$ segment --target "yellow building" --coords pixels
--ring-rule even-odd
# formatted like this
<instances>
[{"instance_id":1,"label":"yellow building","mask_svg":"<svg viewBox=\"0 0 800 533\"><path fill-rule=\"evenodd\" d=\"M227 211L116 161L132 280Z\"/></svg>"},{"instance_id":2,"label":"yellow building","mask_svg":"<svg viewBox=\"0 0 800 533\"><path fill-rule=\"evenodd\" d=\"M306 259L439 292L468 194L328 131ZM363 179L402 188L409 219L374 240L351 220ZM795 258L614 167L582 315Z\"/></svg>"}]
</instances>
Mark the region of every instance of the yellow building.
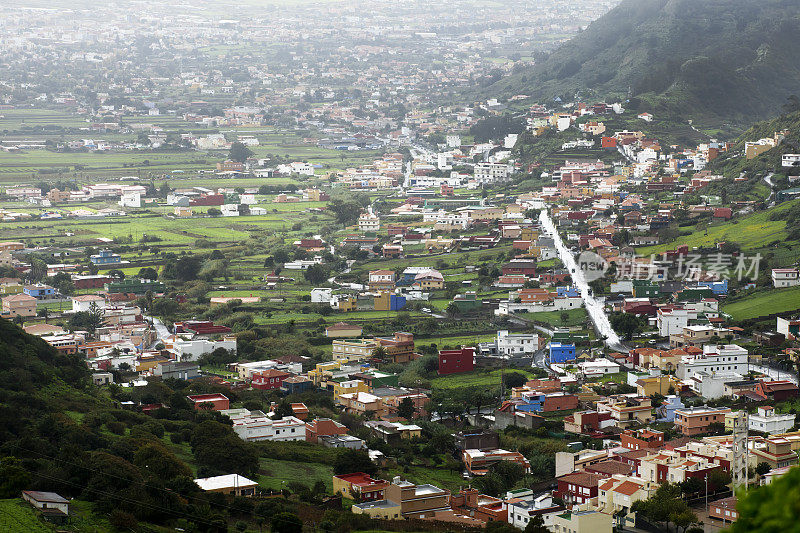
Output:
<instances>
[{"instance_id":1,"label":"yellow building","mask_svg":"<svg viewBox=\"0 0 800 533\"><path fill-rule=\"evenodd\" d=\"M365 393L369 393L370 389L366 382L359 380L349 380L333 384L333 394L334 402L338 404L339 398L342 394L351 394L363 392Z\"/></svg>"},{"instance_id":2,"label":"yellow building","mask_svg":"<svg viewBox=\"0 0 800 533\"><path fill-rule=\"evenodd\" d=\"M558 533L612 533L613 529L613 519L611 515L598 512L599 511L576 511L554 516L552 530Z\"/></svg>"},{"instance_id":3,"label":"yellow building","mask_svg":"<svg viewBox=\"0 0 800 533\"><path fill-rule=\"evenodd\" d=\"M332 341L332 357L334 361L361 361L371 357L376 349L381 343L373 339L336 339Z\"/></svg>"},{"instance_id":4,"label":"yellow building","mask_svg":"<svg viewBox=\"0 0 800 533\"><path fill-rule=\"evenodd\" d=\"M347 298L343 298L338 300L338 307L339 311L344 312L349 312L356 311L357 307L357 299L354 297L349 297Z\"/></svg>"},{"instance_id":5,"label":"yellow building","mask_svg":"<svg viewBox=\"0 0 800 533\"><path fill-rule=\"evenodd\" d=\"M672 375L660 375L642 378L636 381L637 393L641 396L650 396L657 394L664 396L675 393L680 390L680 381ZM673 391L671 393L669 388L672 387Z\"/></svg>"},{"instance_id":6,"label":"yellow building","mask_svg":"<svg viewBox=\"0 0 800 533\"><path fill-rule=\"evenodd\" d=\"M307 373L309 379L318 387L325 379L325 375L337 370L341 367L341 361L331 361L329 362L318 363L315 368Z\"/></svg>"},{"instance_id":7,"label":"yellow building","mask_svg":"<svg viewBox=\"0 0 800 533\"><path fill-rule=\"evenodd\" d=\"M383 291L378 293L378 295L374 297L374 310L379 311L390 311L391 305L390 293Z\"/></svg>"}]
</instances>

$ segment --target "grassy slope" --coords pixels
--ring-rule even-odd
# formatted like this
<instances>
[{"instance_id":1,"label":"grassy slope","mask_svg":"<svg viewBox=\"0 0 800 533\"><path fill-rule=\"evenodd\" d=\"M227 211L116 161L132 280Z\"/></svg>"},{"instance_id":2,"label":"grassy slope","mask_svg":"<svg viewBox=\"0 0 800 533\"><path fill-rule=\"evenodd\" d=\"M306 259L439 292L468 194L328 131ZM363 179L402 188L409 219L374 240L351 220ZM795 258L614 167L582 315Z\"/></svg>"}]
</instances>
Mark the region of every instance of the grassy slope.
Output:
<instances>
[{"instance_id":1,"label":"grassy slope","mask_svg":"<svg viewBox=\"0 0 800 533\"><path fill-rule=\"evenodd\" d=\"M0 531L22 531L34 533L39 532L45 532L49 533L55 531L53 527L40 520L32 507L19 498L0 500Z\"/></svg>"},{"instance_id":2,"label":"grassy slope","mask_svg":"<svg viewBox=\"0 0 800 533\"><path fill-rule=\"evenodd\" d=\"M743 250L753 250L762 248L772 243L782 243L782 246L786 246L785 240L787 235L784 229L786 225L785 221L770 221L769 216L777 210L784 210L795 205L800 201L796 200L791 202L787 202L771 210L760 212L727 222L700 227L689 234L679 237L671 243L637 249L638 255L660 254L679 245L687 244L691 247L712 246L719 242L735 242L741 245Z\"/></svg>"},{"instance_id":3,"label":"grassy slope","mask_svg":"<svg viewBox=\"0 0 800 533\"><path fill-rule=\"evenodd\" d=\"M280 460L263 457L259 459L260 469L259 475L257 480L262 487L269 489L278 490L286 485L281 483L298 482L312 487L318 481L323 481L326 485L328 491L332 491L332 484L333 468L329 465L317 463L305 463Z\"/></svg>"},{"instance_id":4,"label":"grassy slope","mask_svg":"<svg viewBox=\"0 0 800 533\"><path fill-rule=\"evenodd\" d=\"M750 296L741 299L722 306L722 312L729 314L735 320L745 320L775 313L789 312L800 309L800 287L792 287L790 288L769 290L767 291L759 291Z\"/></svg>"}]
</instances>

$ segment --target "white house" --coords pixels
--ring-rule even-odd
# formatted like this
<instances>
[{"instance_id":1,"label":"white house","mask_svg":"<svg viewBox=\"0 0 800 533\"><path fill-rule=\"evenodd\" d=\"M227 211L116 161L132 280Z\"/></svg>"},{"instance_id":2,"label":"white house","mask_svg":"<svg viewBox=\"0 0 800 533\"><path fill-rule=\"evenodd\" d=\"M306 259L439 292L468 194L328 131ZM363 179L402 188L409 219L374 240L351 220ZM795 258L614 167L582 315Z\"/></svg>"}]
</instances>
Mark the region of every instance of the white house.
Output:
<instances>
[{"instance_id":1,"label":"white house","mask_svg":"<svg viewBox=\"0 0 800 533\"><path fill-rule=\"evenodd\" d=\"M252 442L257 441L296 441L305 440L305 422L293 416L287 416L279 420L273 420L260 411L251 412L246 409L235 410L221 411L230 417L233 423L234 432L243 440Z\"/></svg>"},{"instance_id":2,"label":"white house","mask_svg":"<svg viewBox=\"0 0 800 533\"><path fill-rule=\"evenodd\" d=\"M534 333L511 334L506 330L502 330L497 332L496 344L498 353L502 355L531 354L539 349L539 339L538 334Z\"/></svg>"},{"instance_id":3,"label":"white house","mask_svg":"<svg viewBox=\"0 0 800 533\"><path fill-rule=\"evenodd\" d=\"M332 298L332 288L315 288L310 291L311 301L313 303L324 303L329 304Z\"/></svg>"},{"instance_id":4,"label":"white house","mask_svg":"<svg viewBox=\"0 0 800 533\"><path fill-rule=\"evenodd\" d=\"M703 354L694 356L683 356L677 366L677 375L679 379L685 380L698 373L704 371L709 373L726 371L744 375L748 373L748 354L747 350L737 345L703 345Z\"/></svg>"},{"instance_id":5,"label":"white house","mask_svg":"<svg viewBox=\"0 0 800 533\"><path fill-rule=\"evenodd\" d=\"M760 406L756 414L749 415L748 420L748 428L753 431L757 431L770 434L789 432L795 425L795 414L777 414L773 406Z\"/></svg>"},{"instance_id":6,"label":"white house","mask_svg":"<svg viewBox=\"0 0 800 533\"><path fill-rule=\"evenodd\" d=\"M136 191L132 191L123 193L118 203L122 207L141 208L141 194Z\"/></svg>"},{"instance_id":7,"label":"white house","mask_svg":"<svg viewBox=\"0 0 800 533\"><path fill-rule=\"evenodd\" d=\"M660 336L668 337L672 335L677 335L682 333L684 327L688 326L689 321L697 318L697 313L684 308L676 308L667 306L658 310L656 320L657 325Z\"/></svg>"},{"instance_id":8,"label":"white house","mask_svg":"<svg viewBox=\"0 0 800 533\"><path fill-rule=\"evenodd\" d=\"M201 355L213 352L217 349L222 348L229 351L236 352L236 341L235 337L226 337L222 340L214 341L204 339L184 340L178 340L173 343L173 350L175 353L178 361L196 361Z\"/></svg>"},{"instance_id":9,"label":"white house","mask_svg":"<svg viewBox=\"0 0 800 533\"><path fill-rule=\"evenodd\" d=\"M726 395L725 388L725 384L744 380L744 376L739 373L728 371L708 371L704 370L696 373L687 380L692 390L697 394L708 400L714 400L722 397Z\"/></svg>"},{"instance_id":10,"label":"white house","mask_svg":"<svg viewBox=\"0 0 800 533\"><path fill-rule=\"evenodd\" d=\"M46 492L25 490L27 491L22 491L22 498L37 509L42 510L55 510L67 515L69 514L69 501L58 494L53 492Z\"/></svg>"},{"instance_id":11,"label":"white house","mask_svg":"<svg viewBox=\"0 0 800 533\"><path fill-rule=\"evenodd\" d=\"M244 194L240 194L240 204L248 205L252 205L256 203L255 194L249 193L242 193Z\"/></svg>"},{"instance_id":12,"label":"white house","mask_svg":"<svg viewBox=\"0 0 800 533\"><path fill-rule=\"evenodd\" d=\"M79 312L86 312L91 310L93 305L100 309L105 309L106 305L106 301L103 297L95 295L80 295L72 297L72 311L76 313Z\"/></svg>"},{"instance_id":13,"label":"white house","mask_svg":"<svg viewBox=\"0 0 800 533\"><path fill-rule=\"evenodd\" d=\"M375 232L379 231L380 227L380 218L372 212L371 208L365 213L361 214L358 220L358 225L360 230L367 232Z\"/></svg>"},{"instance_id":14,"label":"white house","mask_svg":"<svg viewBox=\"0 0 800 533\"><path fill-rule=\"evenodd\" d=\"M554 504L551 494L543 494L536 497L533 496L533 491L529 489L520 489L515 491L510 491L506 495L508 523L517 528L524 530L532 518L537 515L541 515L546 527L551 527L553 524L553 517L557 514L564 512L564 507Z\"/></svg>"},{"instance_id":15,"label":"white house","mask_svg":"<svg viewBox=\"0 0 800 533\"><path fill-rule=\"evenodd\" d=\"M501 181L505 181L511 175L512 169L511 165L503 163L477 163L474 167L474 178L476 182L484 184L489 184Z\"/></svg>"},{"instance_id":16,"label":"white house","mask_svg":"<svg viewBox=\"0 0 800 533\"><path fill-rule=\"evenodd\" d=\"M238 204L223 204L220 208L222 216L230 217L239 216Z\"/></svg>"},{"instance_id":17,"label":"white house","mask_svg":"<svg viewBox=\"0 0 800 533\"><path fill-rule=\"evenodd\" d=\"M788 268L784 268L780 269L772 269L771 274L774 288L780 288L796 286L800 283L800 279L798 269Z\"/></svg>"},{"instance_id":18,"label":"white house","mask_svg":"<svg viewBox=\"0 0 800 533\"><path fill-rule=\"evenodd\" d=\"M609 374L616 374L620 372L620 365L616 363L603 358L578 363L578 366L582 374L587 377L597 377Z\"/></svg>"}]
</instances>

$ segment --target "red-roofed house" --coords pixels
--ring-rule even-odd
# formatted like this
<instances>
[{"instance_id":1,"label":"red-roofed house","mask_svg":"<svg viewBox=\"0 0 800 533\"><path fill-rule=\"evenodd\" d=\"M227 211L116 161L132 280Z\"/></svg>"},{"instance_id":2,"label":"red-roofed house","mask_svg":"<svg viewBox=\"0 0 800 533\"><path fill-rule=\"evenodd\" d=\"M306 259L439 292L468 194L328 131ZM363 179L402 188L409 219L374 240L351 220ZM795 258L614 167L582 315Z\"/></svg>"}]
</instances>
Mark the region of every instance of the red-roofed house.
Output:
<instances>
[{"instance_id":1,"label":"red-roofed house","mask_svg":"<svg viewBox=\"0 0 800 533\"><path fill-rule=\"evenodd\" d=\"M265 390L277 389L280 388L284 380L293 375L290 373L273 369L268 369L261 372L253 374L251 378L251 386L256 389Z\"/></svg>"},{"instance_id":2,"label":"red-roofed house","mask_svg":"<svg viewBox=\"0 0 800 533\"><path fill-rule=\"evenodd\" d=\"M191 395L186 397L194 404L196 410L207 409L210 407L210 409L218 411L230 409L230 402L228 398L222 394L201 394L199 395Z\"/></svg>"},{"instance_id":3,"label":"red-roofed house","mask_svg":"<svg viewBox=\"0 0 800 533\"><path fill-rule=\"evenodd\" d=\"M346 435L348 431L348 428L342 424L329 418L319 418L307 423L306 424L306 441L314 443L318 443L318 438L325 436L333 436Z\"/></svg>"},{"instance_id":4,"label":"red-roofed house","mask_svg":"<svg viewBox=\"0 0 800 533\"><path fill-rule=\"evenodd\" d=\"M360 472L356 473L333 476L333 487L334 493L342 494L343 496L354 500L367 501L383 500L385 497L385 492L390 483L386 480L374 479L367 474Z\"/></svg>"}]
</instances>

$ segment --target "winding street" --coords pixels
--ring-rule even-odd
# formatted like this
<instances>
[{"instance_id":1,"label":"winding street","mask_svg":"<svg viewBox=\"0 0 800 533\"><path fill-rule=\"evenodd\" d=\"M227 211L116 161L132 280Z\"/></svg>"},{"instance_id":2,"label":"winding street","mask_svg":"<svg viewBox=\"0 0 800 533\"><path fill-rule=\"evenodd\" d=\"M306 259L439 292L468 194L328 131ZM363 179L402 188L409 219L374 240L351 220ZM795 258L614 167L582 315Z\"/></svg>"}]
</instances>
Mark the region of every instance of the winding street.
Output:
<instances>
[{"instance_id":1,"label":"winding street","mask_svg":"<svg viewBox=\"0 0 800 533\"><path fill-rule=\"evenodd\" d=\"M554 241L559 257L570 273L573 283L579 290L589 316L596 330L604 339L606 345L613 350L627 353L630 349L625 346L611 325L607 315L604 310L602 302L591 295L589 286L584 277L583 271L579 269L572 253L564 243L546 209L540 211L540 222L545 231Z\"/></svg>"}]
</instances>

